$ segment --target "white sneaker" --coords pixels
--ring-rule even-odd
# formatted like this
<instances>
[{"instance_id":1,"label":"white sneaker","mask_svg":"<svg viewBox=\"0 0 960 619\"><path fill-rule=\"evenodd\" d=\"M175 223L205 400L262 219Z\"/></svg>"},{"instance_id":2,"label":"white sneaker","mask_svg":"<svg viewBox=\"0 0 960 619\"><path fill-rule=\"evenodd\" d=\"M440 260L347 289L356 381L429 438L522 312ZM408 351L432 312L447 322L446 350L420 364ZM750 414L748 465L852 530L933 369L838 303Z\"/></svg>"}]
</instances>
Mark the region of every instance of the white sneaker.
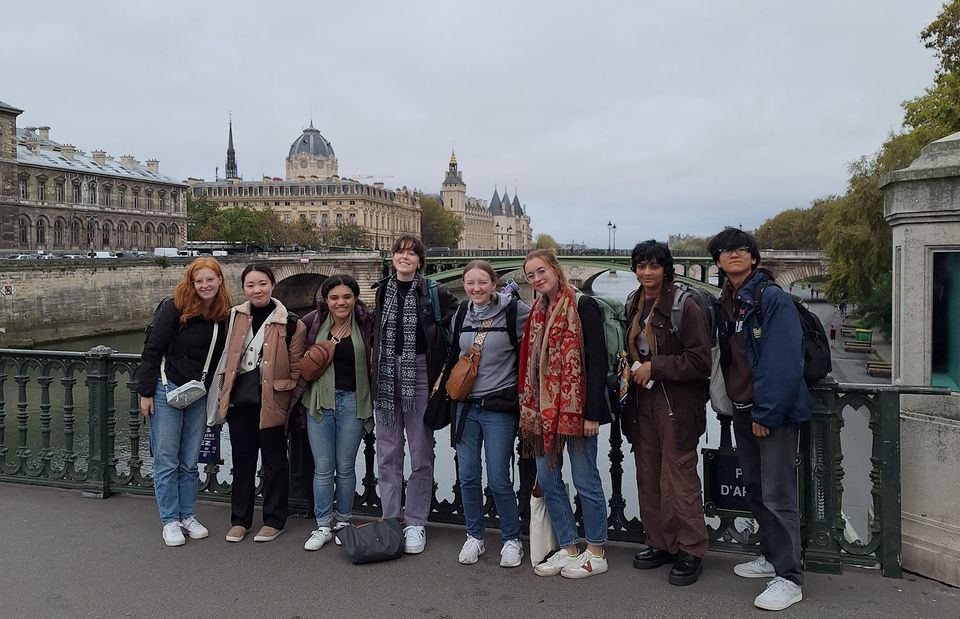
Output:
<instances>
[{"instance_id":1,"label":"white sneaker","mask_svg":"<svg viewBox=\"0 0 960 619\"><path fill-rule=\"evenodd\" d=\"M167 546L181 546L186 543L185 538L181 530L180 523L181 522L176 521L165 524L163 527L162 534L164 542Z\"/></svg>"},{"instance_id":2,"label":"white sneaker","mask_svg":"<svg viewBox=\"0 0 960 619\"><path fill-rule=\"evenodd\" d=\"M756 607L766 610L775 611L783 610L796 603L802 600L802 591L800 586L788 580L781 577L776 577L768 583L766 590L755 599L754 603Z\"/></svg>"},{"instance_id":3,"label":"white sneaker","mask_svg":"<svg viewBox=\"0 0 960 619\"><path fill-rule=\"evenodd\" d=\"M332 530L334 537L335 544L339 546L343 544L342 543L339 537L336 533L341 530L350 526L350 523L346 521L337 521Z\"/></svg>"},{"instance_id":4,"label":"white sneaker","mask_svg":"<svg viewBox=\"0 0 960 619\"><path fill-rule=\"evenodd\" d=\"M308 551L314 551L319 550L322 546L333 538L333 535L329 527L319 527L317 530L313 531L304 545L304 549Z\"/></svg>"},{"instance_id":5,"label":"white sneaker","mask_svg":"<svg viewBox=\"0 0 960 619\"><path fill-rule=\"evenodd\" d=\"M485 551L484 541L467 535L467 538L459 554L458 562L465 565L476 564L479 558Z\"/></svg>"},{"instance_id":6,"label":"white sneaker","mask_svg":"<svg viewBox=\"0 0 960 619\"><path fill-rule=\"evenodd\" d=\"M425 526L412 525L404 528L403 530L405 538L404 552L407 554L418 554L424 552L426 540Z\"/></svg>"},{"instance_id":7,"label":"white sneaker","mask_svg":"<svg viewBox=\"0 0 960 619\"><path fill-rule=\"evenodd\" d=\"M576 579L586 578L594 575L598 575L608 571L608 563L605 556L596 556L590 550L586 550L578 556L575 562L565 567L561 570L561 576L565 578Z\"/></svg>"},{"instance_id":8,"label":"white sneaker","mask_svg":"<svg viewBox=\"0 0 960 619\"><path fill-rule=\"evenodd\" d=\"M524 553L521 541L517 539L505 541L501 549L501 557L500 566L508 568L520 566Z\"/></svg>"},{"instance_id":9,"label":"white sneaker","mask_svg":"<svg viewBox=\"0 0 960 619\"><path fill-rule=\"evenodd\" d=\"M575 563L580 555L570 555L565 549L561 549L544 561L538 564L534 568L535 574L539 576L554 576L561 573L562 569Z\"/></svg>"},{"instance_id":10,"label":"white sneaker","mask_svg":"<svg viewBox=\"0 0 960 619\"><path fill-rule=\"evenodd\" d=\"M191 539L201 539L206 538L209 534L208 529L201 524L196 518L194 514L179 522L180 527L186 530Z\"/></svg>"},{"instance_id":11,"label":"white sneaker","mask_svg":"<svg viewBox=\"0 0 960 619\"><path fill-rule=\"evenodd\" d=\"M737 564L734 568L734 573L740 577L749 578L774 578L776 574L774 566L765 560L765 556L761 555L753 560L748 562Z\"/></svg>"}]
</instances>

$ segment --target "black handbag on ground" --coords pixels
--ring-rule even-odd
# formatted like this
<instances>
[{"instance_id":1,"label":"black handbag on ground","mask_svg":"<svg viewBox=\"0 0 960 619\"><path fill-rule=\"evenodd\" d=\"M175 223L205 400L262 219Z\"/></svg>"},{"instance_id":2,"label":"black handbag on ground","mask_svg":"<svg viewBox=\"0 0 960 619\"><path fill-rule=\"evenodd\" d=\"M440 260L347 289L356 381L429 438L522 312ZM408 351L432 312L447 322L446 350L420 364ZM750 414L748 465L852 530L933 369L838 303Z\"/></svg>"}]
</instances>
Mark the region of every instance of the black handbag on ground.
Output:
<instances>
[{"instance_id":1,"label":"black handbag on ground","mask_svg":"<svg viewBox=\"0 0 960 619\"><path fill-rule=\"evenodd\" d=\"M229 401L231 406L249 406L261 404L261 375L260 368L258 365L254 370L237 374L229 396Z\"/></svg>"},{"instance_id":2,"label":"black handbag on ground","mask_svg":"<svg viewBox=\"0 0 960 619\"><path fill-rule=\"evenodd\" d=\"M376 521L357 526L352 525L339 530L336 534L344 550L351 559L353 564L361 564L386 561L399 558L403 554L404 548L404 537L401 524L397 518L389 518L382 521Z\"/></svg>"}]
</instances>

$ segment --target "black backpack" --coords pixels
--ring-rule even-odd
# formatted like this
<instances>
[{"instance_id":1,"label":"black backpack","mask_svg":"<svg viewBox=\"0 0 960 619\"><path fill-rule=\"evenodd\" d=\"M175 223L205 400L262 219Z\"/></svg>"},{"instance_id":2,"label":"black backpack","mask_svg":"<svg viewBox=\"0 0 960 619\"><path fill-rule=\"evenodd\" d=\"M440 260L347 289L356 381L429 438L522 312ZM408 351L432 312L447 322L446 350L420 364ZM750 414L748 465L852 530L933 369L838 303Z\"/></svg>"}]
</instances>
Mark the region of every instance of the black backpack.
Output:
<instances>
[{"instance_id":1,"label":"black backpack","mask_svg":"<svg viewBox=\"0 0 960 619\"><path fill-rule=\"evenodd\" d=\"M832 363L829 342L820 319L814 314L795 296L789 295L798 312L803 333L804 363L804 378L808 386L826 377L832 370ZM753 300L758 309L762 322L762 294L770 286L780 287L775 282L767 280L757 285L753 293Z\"/></svg>"},{"instance_id":2,"label":"black backpack","mask_svg":"<svg viewBox=\"0 0 960 619\"><path fill-rule=\"evenodd\" d=\"M154 314L150 321L144 330L144 344L145 346L154 328L154 324L161 309L165 303L171 299L171 297L164 297L157 305L155 309ZM181 324L180 329L184 326Z\"/></svg>"}]
</instances>

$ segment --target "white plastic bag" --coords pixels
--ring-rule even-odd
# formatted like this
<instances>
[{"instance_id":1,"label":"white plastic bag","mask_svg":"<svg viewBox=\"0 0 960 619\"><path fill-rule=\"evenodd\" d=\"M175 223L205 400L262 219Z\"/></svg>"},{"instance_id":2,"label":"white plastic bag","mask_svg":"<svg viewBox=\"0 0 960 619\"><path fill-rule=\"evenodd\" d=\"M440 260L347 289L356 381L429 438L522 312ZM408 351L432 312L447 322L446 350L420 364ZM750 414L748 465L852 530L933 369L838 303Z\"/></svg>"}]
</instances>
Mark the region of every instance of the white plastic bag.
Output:
<instances>
[{"instance_id":1,"label":"white plastic bag","mask_svg":"<svg viewBox=\"0 0 960 619\"><path fill-rule=\"evenodd\" d=\"M537 480L531 493L530 506L529 540L530 548L529 556L532 566L535 566L545 559L558 548L558 543L546 505L539 482Z\"/></svg>"}]
</instances>

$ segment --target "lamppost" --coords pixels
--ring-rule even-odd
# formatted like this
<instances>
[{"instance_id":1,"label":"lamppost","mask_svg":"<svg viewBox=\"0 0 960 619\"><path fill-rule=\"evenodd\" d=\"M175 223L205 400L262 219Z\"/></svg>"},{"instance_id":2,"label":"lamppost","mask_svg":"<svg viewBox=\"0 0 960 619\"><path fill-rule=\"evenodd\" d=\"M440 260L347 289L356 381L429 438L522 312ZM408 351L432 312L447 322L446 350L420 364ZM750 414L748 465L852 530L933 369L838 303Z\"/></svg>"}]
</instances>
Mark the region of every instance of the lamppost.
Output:
<instances>
[{"instance_id":1,"label":"lamppost","mask_svg":"<svg viewBox=\"0 0 960 619\"><path fill-rule=\"evenodd\" d=\"M612 247L613 251L616 251L616 231L617 227L615 223L612 227L613 239L612 243Z\"/></svg>"},{"instance_id":2,"label":"lamppost","mask_svg":"<svg viewBox=\"0 0 960 619\"><path fill-rule=\"evenodd\" d=\"M607 223L608 231L608 252L610 251L611 247L611 237L612 225L613 227L612 221L608 221L608 225Z\"/></svg>"},{"instance_id":3,"label":"lamppost","mask_svg":"<svg viewBox=\"0 0 960 619\"><path fill-rule=\"evenodd\" d=\"M513 229L512 225L507 227L507 232L506 230L507 238L507 249L512 251L513 247L512 246L512 237L511 239Z\"/></svg>"},{"instance_id":4,"label":"lamppost","mask_svg":"<svg viewBox=\"0 0 960 619\"><path fill-rule=\"evenodd\" d=\"M87 217L88 245L88 257L93 257L95 235L96 227L98 220L97 215L93 214L88 214Z\"/></svg>"}]
</instances>

